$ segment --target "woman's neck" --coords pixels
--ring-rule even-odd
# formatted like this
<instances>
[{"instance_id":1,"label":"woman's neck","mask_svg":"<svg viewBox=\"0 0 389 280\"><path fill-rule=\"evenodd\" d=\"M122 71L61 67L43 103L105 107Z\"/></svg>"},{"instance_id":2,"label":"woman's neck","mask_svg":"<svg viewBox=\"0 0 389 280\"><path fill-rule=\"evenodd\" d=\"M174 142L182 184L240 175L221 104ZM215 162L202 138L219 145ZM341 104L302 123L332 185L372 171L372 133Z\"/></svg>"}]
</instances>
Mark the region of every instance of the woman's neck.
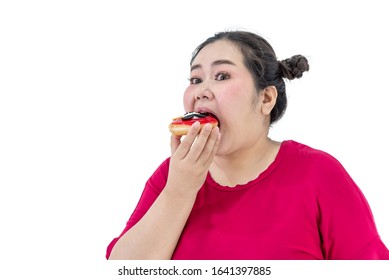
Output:
<instances>
[{"instance_id":1,"label":"woman's neck","mask_svg":"<svg viewBox=\"0 0 389 280\"><path fill-rule=\"evenodd\" d=\"M237 185L245 184L257 178L259 174L266 170L275 159L279 150L281 143L274 141L267 137L266 138L258 142L254 145L246 149L237 151L231 154L220 156L216 156L210 168L211 175L214 180L221 185L230 187L234 187Z\"/></svg>"}]
</instances>

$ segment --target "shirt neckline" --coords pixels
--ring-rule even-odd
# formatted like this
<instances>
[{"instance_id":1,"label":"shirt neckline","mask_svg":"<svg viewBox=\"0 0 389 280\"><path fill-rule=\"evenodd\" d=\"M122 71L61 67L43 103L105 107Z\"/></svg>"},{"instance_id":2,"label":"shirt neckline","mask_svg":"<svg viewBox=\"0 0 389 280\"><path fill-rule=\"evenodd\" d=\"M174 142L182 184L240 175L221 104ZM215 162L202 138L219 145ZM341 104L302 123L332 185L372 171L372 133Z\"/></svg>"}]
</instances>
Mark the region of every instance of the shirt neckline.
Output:
<instances>
[{"instance_id":1,"label":"shirt neckline","mask_svg":"<svg viewBox=\"0 0 389 280\"><path fill-rule=\"evenodd\" d=\"M278 152L273 162L269 165L267 169L266 169L258 175L258 177L249 182L245 184L240 184L233 187L225 186L221 185L214 180L211 175L209 171L206 178L206 183L211 186L219 190L224 191L236 191L244 189L251 187L255 185L259 182L263 180L271 174L277 167L282 160L287 151L289 146L290 146L291 141L289 140L284 140L286 141L282 141Z\"/></svg>"}]
</instances>

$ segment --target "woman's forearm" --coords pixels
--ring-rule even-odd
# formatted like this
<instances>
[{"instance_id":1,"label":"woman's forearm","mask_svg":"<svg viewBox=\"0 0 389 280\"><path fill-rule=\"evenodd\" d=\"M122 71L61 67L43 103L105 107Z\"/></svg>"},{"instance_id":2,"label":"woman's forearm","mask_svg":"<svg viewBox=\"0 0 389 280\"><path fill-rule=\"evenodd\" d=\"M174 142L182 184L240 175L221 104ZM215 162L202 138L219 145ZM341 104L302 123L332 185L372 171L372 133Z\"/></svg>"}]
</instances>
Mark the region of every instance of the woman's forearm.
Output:
<instances>
[{"instance_id":1,"label":"woman's forearm","mask_svg":"<svg viewBox=\"0 0 389 280\"><path fill-rule=\"evenodd\" d=\"M194 203L196 197L196 193L184 194L174 191L166 187L159 196L142 219L121 237L117 242L113 248L109 259L170 259L173 253Z\"/></svg>"}]
</instances>

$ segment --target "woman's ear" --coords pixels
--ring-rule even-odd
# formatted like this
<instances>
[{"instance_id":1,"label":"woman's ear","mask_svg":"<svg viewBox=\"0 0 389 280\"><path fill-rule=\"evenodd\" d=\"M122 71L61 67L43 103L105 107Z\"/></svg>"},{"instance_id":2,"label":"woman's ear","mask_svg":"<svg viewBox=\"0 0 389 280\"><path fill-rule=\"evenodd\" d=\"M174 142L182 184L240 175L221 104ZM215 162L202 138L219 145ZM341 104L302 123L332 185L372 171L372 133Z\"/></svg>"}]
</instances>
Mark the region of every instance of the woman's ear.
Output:
<instances>
[{"instance_id":1,"label":"woman's ear","mask_svg":"<svg viewBox=\"0 0 389 280\"><path fill-rule=\"evenodd\" d=\"M263 95L261 99L262 102L259 104L261 107L261 112L265 115L270 115L271 112L276 103L278 93L276 87L274 86L268 86L263 90L261 94Z\"/></svg>"}]
</instances>

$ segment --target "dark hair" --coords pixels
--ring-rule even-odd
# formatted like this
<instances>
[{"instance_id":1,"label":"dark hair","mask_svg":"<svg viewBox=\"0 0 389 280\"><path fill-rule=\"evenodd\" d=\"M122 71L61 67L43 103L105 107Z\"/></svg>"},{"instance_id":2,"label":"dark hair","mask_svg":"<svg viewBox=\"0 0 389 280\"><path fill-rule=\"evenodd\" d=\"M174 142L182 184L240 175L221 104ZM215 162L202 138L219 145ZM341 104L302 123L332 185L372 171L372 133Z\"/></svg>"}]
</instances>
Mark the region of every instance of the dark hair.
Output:
<instances>
[{"instance_id":1,"label":"dark hair","mask_svg":"<svg viewBox=\"0 0 389 280\"><path fill-rule=\"evenodd\" d=\"M192 64L198 53L207 45L220 40L226 40L230 41L239 47L244 58L243 62L253 76L257 92L269 86L275 86L277 90L278 94L275 106L271 112L270 119L270 124L274 123L282 117L287 107L287 101L285 83L283 78L291 80L297 78L301 78L304 72L309 70L309 65L307 59L301 55L296 55L282 61L278 61L274 51L271 45L265 39L258 35L250 32L242 31L227 31L217 33L212 37L210 37L197 47L193 53L190 64Z\"/></svg>"}]
</instances>

